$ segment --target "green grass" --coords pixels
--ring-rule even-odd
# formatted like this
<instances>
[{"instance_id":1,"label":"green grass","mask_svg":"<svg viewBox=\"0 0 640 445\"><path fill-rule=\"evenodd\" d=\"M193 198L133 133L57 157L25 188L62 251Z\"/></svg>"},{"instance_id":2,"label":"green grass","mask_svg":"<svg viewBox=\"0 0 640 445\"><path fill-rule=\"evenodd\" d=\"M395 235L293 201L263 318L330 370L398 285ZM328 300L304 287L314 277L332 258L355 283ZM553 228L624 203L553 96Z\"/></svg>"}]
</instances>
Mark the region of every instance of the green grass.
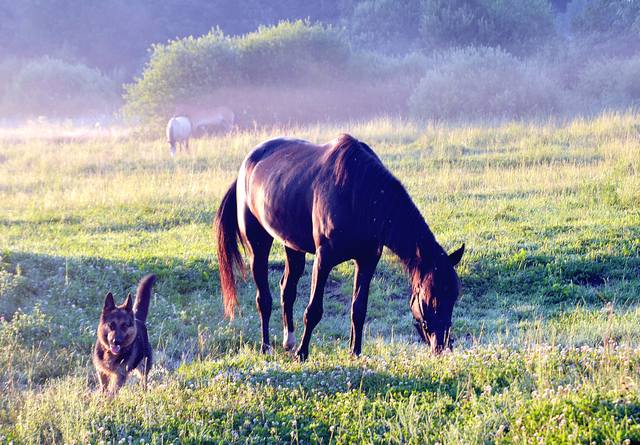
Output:
<instances>
[{"instance_id":1,"label":"green grass","mask_svg":"<svg viewBox=\"0 0 640 445\"><path fill-rule=\"evenodd\" d=\"M171 159L165 141L140 138L125 132L76 141L21 133L0 135L0 333L0 441L19 443L142 443L344 443L355 442L378 443L640 443L640 115L612 114L589 120L452 127L390 120L256 131L194 141L191 154ZM275 300L271 331L276 350L272 356L258 355L259 332L252 281L240 285L242 316L232 322L223 319L211 222L217 206L245 154L259 141L281 133L323 142L346 130L370 144L405 185L442 245L449 251L465 241L468 249L459 268L464 293L454 312L455 352L432 358L417 340L408 306L408 283L397 260L385 253L372 284L362 359L347 356L352 264L335 268L326 291L325 314L312 339L310 361L300 365L282 351L278 285L284 258L280 245L272 251L270 279ZM104 295L109 289L122 299L145 272L159 274L148 322L157 362L147 394L132 384L108 402L97 394L89 356ZM295 313L298 337L309 290L309 263L300 284Z\"/></svg>"}]
</instances>

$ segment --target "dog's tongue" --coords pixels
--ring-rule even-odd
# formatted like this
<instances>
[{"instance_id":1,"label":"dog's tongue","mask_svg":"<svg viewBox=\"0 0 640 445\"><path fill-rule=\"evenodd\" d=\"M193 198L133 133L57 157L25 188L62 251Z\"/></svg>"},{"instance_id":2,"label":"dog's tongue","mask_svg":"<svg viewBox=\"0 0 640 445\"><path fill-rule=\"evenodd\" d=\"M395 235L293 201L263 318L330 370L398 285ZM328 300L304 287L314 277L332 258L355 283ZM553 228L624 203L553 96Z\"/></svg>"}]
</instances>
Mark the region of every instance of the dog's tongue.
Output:
<instances>
[{"instance_id":1,"label":"dog's tongue","mask_svg":"<svg viewBox=\"0 0 640 445\"><path fill-rule=\"evenodd\" d=\"M120 345L111 345L110 348L111 352L115 354L117 354L119 353L121 348Z\"/></svg>"}]
</instances>

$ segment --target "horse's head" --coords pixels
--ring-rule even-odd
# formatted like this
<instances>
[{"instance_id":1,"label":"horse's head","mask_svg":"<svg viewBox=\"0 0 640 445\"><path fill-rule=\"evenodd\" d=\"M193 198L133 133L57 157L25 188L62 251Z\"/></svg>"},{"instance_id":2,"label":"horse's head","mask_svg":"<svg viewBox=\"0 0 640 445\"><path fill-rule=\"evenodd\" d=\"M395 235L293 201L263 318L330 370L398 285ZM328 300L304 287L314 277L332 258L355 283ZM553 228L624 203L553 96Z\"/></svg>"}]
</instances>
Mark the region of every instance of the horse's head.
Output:
<instances>
[{"instance_id":1,"label":"horse's head","mask_svg":"<svg viewBox=\"0 0 640 445\"><path fill-rule=\"evenodd\" d=\"M410 306L415 322L416 327L421 337L431 348L432 352L439 353L453 345L449 334L452 321L452 314L454 305L460 293L460 284L458 276L454 268L460 261L464 252L464 245L448 256L444 251L435 258L425 262L416 272L413 279L413 290L410 302Z\"/></svg>"}]
</instances>

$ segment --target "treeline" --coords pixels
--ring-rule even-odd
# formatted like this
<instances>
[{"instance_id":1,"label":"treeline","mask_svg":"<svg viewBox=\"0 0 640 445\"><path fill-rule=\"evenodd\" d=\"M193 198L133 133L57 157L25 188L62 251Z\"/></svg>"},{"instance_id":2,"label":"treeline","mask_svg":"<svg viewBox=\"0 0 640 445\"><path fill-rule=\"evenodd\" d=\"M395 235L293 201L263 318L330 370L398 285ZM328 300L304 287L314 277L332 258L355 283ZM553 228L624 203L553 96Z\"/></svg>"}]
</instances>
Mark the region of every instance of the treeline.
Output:
<instances>
[{"instance_id":1,"label":"treeline","mask_svg":"<svg viewBox=\"0 0 640 445\"><path fill-rule=\"evenodd\" d=\"M350 7L352 0L325 0L310 2L301 2L297 0L132 0L0 0L0 118L16 118L41 114L59 117L110 112L121 104L122 84L131 80L142 71L149 55L148 50L152 44L185 37L202 35L217 27L230 35L240 35L255 30L261 25L275 24L284 19L309 18L313 21L332 23L341 18Z\"/></svg>"},{"instance_id":2,"label":"treeline","mask_svg":"<svg viewBox=\"0 0 640 445\"><path fill-rule=\"evenodd\" d=\"M215 105L230 105L245 124L354 117L388 112L425 118L447 119L482 117L522 116L584 112L636 106L640 98L640 61L638 42L640 35L640 0L404 0L320 0L316 2L247 0L228 1L144 0L132 3L123 0L85 1L74 0L9 2L0 0L0 11L5 17L0 33L9 55L0 61L0 115L32 115L42 109L53 115L96 113L118 103L118 86L124 84L124 114L140 122L159 121L174 113ZM73 91L82 91L85 105L75 97Z\"/></svg>"},{"instance_id":3,"label":"treeline","mask_svg":"<svg viewBox=\"0 0 640 445\"><path fill-rule=\"evenodd\" d=\"M300 19L327 24L343 29L354 44L391 52L406 52L411 49L466 45L472 43L513 47L528 46L531 42L548 38L553 32L553 14L565 6L568 0L560 0L550 3L546 0L516 1L472 0L323 0L304 2L293 0L140 0L133 2L122 0L87 1L83 0L0 0L0 40L6 55L22 58L34 58L46 56L79 62L107 73L118 71L129 76L141 70L147 58L147 50L152 43L161 43L178 38L204 35L212 29L219 29L227 35L241 35L254 31L260 26L274 25L284 20L294 21Z\"/></svg>"},{"instance_id":4,"label":"treeline","mask_svg":"<svg viewBox=\"0 0 640 445\"><path fill-rule=\"evenodd\" d=\"M72 60L108 72L119 69L130 75L140 70L146 61L148 48L151 44L177 38L202 35L217 27L230 35L239 35L256 30L260 25L271 25L285 19L293 20L308 18L325 23L337 23L357 2L353 0L323 0L308 2L293 0L132 0L0 0L0 39L5 53L18 57L36 57L47 56Z\"/></svg>"}]
</instances>

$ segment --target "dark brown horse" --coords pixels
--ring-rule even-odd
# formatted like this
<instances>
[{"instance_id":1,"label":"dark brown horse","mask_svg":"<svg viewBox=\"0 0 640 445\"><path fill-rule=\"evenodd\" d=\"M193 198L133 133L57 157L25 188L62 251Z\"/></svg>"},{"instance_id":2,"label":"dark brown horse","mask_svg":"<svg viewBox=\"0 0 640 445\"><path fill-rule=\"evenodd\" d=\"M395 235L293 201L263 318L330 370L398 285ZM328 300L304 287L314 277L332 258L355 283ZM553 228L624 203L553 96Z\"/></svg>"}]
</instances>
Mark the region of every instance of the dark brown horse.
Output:
<instances>
[{"instance_id":1,"label":"dark brown horse","mask_svg":"<svg viewBox=\"0 0 640 445\"><path fill-rule=\"evenodd\" d=\"M463 255L464 245L449 256L440 246L403 186L385 167L370 147L348 135L343 135L325 145L315 145L305 141L292 139L276 139L267 141L256 147L243 161L237 179L224 196L216 217L216 229L220 276L226 316L233 317L237 299L233 268L242 269L243 264L238 241L251 250L251 269L257 289L256 301L262 324L262 351L270 349L269 329L272 301L268 280L268 257L274 237L284 244L286 255L284 274L280 282L283 312L284 346L287 351L295 346L293 311L297 284L304 271L305 253L315 254L312 275L310 300L304 315L305 330L296 354L302 360L307 359L310 337L323 314L323 290L331 269L340 263L350 259L355 260L355 279L352 303L350 353L360 355L370 282L385 245L396 254L406 267L411 279L412 292L410 307L420 334L436 353L448 346L453 307L459 295L459 280L454 268Z\"/></svg>"}]
</instances>

